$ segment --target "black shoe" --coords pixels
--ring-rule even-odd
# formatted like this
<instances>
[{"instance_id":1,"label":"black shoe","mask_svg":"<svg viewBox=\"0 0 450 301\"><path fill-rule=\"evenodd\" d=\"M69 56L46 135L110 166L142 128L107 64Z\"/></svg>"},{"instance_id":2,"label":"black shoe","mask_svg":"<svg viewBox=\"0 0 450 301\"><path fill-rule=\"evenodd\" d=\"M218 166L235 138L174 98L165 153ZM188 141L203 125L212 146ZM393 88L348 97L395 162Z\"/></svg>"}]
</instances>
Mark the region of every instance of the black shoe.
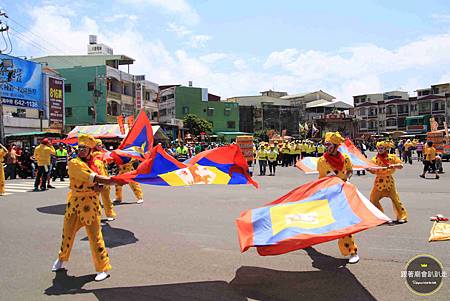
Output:
<instances>
[{"instance_id":1,"label":"black shoe","mask_svg":"<svg viewBox=\"0 0 450 301\"><path fill-rule=\"evenodd\" d=\"M439 175L436 175L436 178L437 180L440 179Z\"/></svg>"},{"instance_id":2,"label":"black shoe","mask_svg":"<svg viewBox=\"0 0 450 301\"><path fill-rule=\"evenodd\" d=\"M47 188L55 189L55 187L51 185L47 185Z\"/></svg>"},{"instance_id":3,"label":"black shoe","mask_svg":"<svg viewBox=\"0 0 450 301\"><path fill-rule=\"evenodd\" d=\"M33 192L39 192L40 190L38 188L34 188Z\"/></svg>"},{"instance_id":4,"label":"black shoe","mask_svg":"<svg viewBox=\"0 0 450 301\"><path fill-rule=\"evenodd\" d=\"M419 177L424 178L426 177L423 175L419 175Z\"/></svg>"},{"instance_id":5,"label":"black shoe","mask_svg":"<svg viewBox=\"0 0 450 301\"><path fill-rule=\"evenodd\" d=\"M46 191L48 189L44 188L41 188L40 191Z\"/></svg>"}]
</instances>

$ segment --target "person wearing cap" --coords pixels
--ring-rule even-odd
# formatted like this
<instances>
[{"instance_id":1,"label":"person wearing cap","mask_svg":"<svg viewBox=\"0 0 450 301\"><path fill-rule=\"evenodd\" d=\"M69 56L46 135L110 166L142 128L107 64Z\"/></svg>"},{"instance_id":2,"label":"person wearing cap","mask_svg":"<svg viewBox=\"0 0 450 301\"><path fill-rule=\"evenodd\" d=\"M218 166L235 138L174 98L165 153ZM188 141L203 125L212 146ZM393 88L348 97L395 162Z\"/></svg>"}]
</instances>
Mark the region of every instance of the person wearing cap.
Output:
<instances>
[{"instance_id":1,"label":"person wearing cap","mask_svg":"<svg viewBox=\"0 0 450 301\"><path fill-rule=\"evenodd\" d=\"M383 206L381 205L380 200L385 197L390 198L392 202L394 211L396 215L398 223L406 223L408 218L407 212L401 201L398 193L393 175L397 169L402 169L403 165L401 159L394 154L389 154L389 149L394 147L393 143L386 141L380 141L376 143L377 151L377 155L370 160L377 165L384 168L380 169L368 168L369 172L376 175L370 196L370 200L380 211L384 212Z\"/></svg>"},{"instance_id":2,"label":"person wearing cap","mask_svg":"<svg viewBox=\"0 0 450 301\"><path fill-rule=\"evenodd\" d=\"M64 178L66 175L66 170L68 159L68 153L66 149L64 148L64 144L60 143L58 148L55 153L56 157L56 171L54 175L53 176L53 181L55 181L57 177L59 177L61 181L65 181Z\"/></svg>"},{"instance_id":3,"label":"person wearing cap","mask_svg":"<svg viewBox=\"0 0 450 301\"><path fill-rule=\"evenodd\" d=\"M435 174L435 178L438 179L440 178L436 170L436 150L434 146L433 148L433 143L432 141L428 141L425 148L424 153L424 162L423 160L424 167L423 172L420 176L420 177L425 178L425 174L428 172L433 173Z\"/></svg>"},{"instance_id":4,"label":"person wearing cap","mask_svg":"<svg viewBox=\"0 0 450 301\"><path fill-rule=\"evenodd\" d=\"M267 151L265 147L265 142L262 142L259 144L259 148L257 152L257 159L259 166L260 171L259 175L263 177L266 173L267 161Z\"/></svg>"},{"instance_id":5,"label":"person wearing cap","mask_svg":"<svg viewBox=\"0 0 450 301\"><path fill-rule=\"evenodd\" d=\"M412 150L414 146L410 139L409 138L403 146L404 158L404 162L412 164Z\"/></svg>"},{"instance_id":6,"label":"person wearing cap","mask_svg":"<svg viewBox=\"0 0 450 301\"><path fill-rule=\"evenodd\" d=\"M277 162L278 152L275 148L275 145L270 143L269 150L267 150L267 159L269 167L269 172L270 172L269 176L275 176Z\"/></svg>"},{"instance_id":7,"label":"person wearing cap","mask_svg":"<svg viewBox=\"0 0 450 301\"><path fill-rule=\"evenodd\" d=\"M108 177L109 175L106 165L107 164L104 160L104 153L106 152L103 148L103 144L100 139L96 139L96 144L93 150L93 154L92 155L94 162L100 173L100 175ZM112 221L116 218L116 214L114 208L110 195L111 190L109 185L105 185L100 192L104 210L108 221Z\"/></svg>"},{"instance_id":8,"label":"person wearing cap","mask_svg":"<svg viewBox=\"0 0 450 301\"><path fill-rule=\"evenodd\" d=\"M139 183L135 182L129 182L128 184L132 190L137 200L136 203L139 204L143 203L143 194L142 189ZM135 170L133 166L133 165L136 161L134 160L130 160L130 162L121 165L117 164L119 169L119 175L129 172L133 171ZM115 198L114 202L117 203L121 203L123 194L122 192L123 190L123 186L121 185L116 185L115 188Z\"/></svg>"},{"instance_id":9,"label":"person wearing cap","mask_svg":"<svg viewBox=\"0 0 450 301\"><path fill-rule=\"evenodd\" d=\"M8 153L8 151L6 147L1 144L0 145L0 195L3 195L5 192L5 176L3 164L4 158Z\"/></svg>"},{"instance_id":10,"label":"person wearing cap","mask_svg":"<svg viewBox=\"0 0 450 301\"><path fill-rule=\"evenodd\" d=\"M77 232L80 228L84 227L88 236L92 258L97 274L94 280L99 281L106 279L109 275L108 272L111 268L109 257L106 249L101 230L101 208L99 198L99 192L103 185L123 184L122 180L116 180L106 176L102 176L92 159L92 150L96 145L95 139L90 135L80 134L78 137L78 156L68 162L68 171L70 182L67 205L64 217L64 222L61 245L58 258L53 264L52 271L57 271L63 268L64 262L68 262L70 255Z\"/></svg>"},{"instance_id":11,"label":"person wearing cap","mask_svg":"<svg viewBox=\"0 0 450 301\"><path fill-rule=\"evenodd\" d=\"M353 170L351 161L347 154L343 154L338 151L340 144L346 140L341 136L339 132L328 132L325 136L325 144L326 152L318 160L317 167L319 174L319 179L328 176L336 176L346 181L352 176ZM357 253L357 247L353 235L351 234L338 239L338 244L341 254L345 256L351 255L348 262L352 264L359 262L359 257Z\"/></svg>"},{"instance_id":12,"label":"person wearing cap","mask_svg":"<svg viewBox=\"0 0 450 301\"><path fill-rule=\"evenodd\" d=\"M35 148L34 153L34 157L37 162L37 173L34 185L34 191L39 191L39 184L42 191L46 190L47 179L47 175L50 170L51 162L51 155L55 155L55 151L54 147L50 144L48 139L44 138L39 145Z\"/></svg>"}]
</instances>

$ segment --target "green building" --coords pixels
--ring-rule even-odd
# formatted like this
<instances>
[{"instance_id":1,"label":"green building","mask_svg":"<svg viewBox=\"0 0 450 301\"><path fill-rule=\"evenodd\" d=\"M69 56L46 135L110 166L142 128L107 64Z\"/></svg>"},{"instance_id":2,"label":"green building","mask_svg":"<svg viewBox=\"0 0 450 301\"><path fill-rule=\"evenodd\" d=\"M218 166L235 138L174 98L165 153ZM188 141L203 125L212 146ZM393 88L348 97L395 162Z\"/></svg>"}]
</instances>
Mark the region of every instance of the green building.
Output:
<instances>
[{"instance_id":1,"label":"green building","mask_svg":"<svg viewBox=\"0 0 450 301\"><path fill-rule=\"evenodd\" d=\"M133 64L134 59L123 55L101 54L92 54L88 55L66 56L49 56L33 59L33 61L38 62L55 70L65 79L65 120L66 130L70 129L77 125L86 125L112 123L117 122L117 115L136 115L140 109L145 109L152 120L156 119L157 113L157 103L158 85L146 80L144 75L138 76L119 70L120 66Z\"/></svg>"},{"instance_id":2,"label":"green building","mask_svg":"<svg viewBox=\"0 0 450 301\"><path fill-rule=\"evenodd\" d=\"M239 131L239 108L237 103L226 102L220 101L220 97L209 93L205 88L190 87L175 85L173 86L160 86L160 91L159 114L161 123L170 123L175 125L188 114L194 114L203 119L210 121L213 125L213 133L227 133Z\"/></svg>"}]
</instances>

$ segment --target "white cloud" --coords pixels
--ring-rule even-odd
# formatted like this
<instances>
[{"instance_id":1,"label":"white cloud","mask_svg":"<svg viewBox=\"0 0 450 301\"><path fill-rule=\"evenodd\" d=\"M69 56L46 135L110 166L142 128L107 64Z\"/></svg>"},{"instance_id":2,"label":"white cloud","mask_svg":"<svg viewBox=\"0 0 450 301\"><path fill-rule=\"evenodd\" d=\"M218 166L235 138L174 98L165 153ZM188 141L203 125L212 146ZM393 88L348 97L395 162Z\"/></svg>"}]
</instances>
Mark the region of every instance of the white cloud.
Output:
<instances>
[{"instance_id":1,"label":"white cloud","mask_svg":"<svg viewBox=\"0 0 450 301\"><path fill-rule=\"evenodd\" d=\"M175 24L176 23L170 23L169 22L167 31L172 32L173 32L179 37L184 37L191 34L193 32L184 26Z\"/></svg>"},{"instance_id":2,"label":"white cloud","mask_svg":"<svg viewBox=\"0 0 450 301\"><path fill-rule=\"evenodd\" d=\"M193 48L203 48L205 47L207 42L212 39L212 37L208 35L192 35L187 42L187 46L188 45Z\"/></svg>"},{"instance_id":3,"label":"white cloud","mask_svg":"<svg viewBox=\"0 0 450 301\"><path fill-rule=\"evenodd\" d=\"M138 16L134 15L122 14L114 14L116 15L109 16L104 18L104 21L108 23L114 22L120 20L132 21L131 22L138 20Z\"/></svg>"},{"instance_id":4,"label":"white cloud","mask_svg":"<svg viewBox=\"0 0 450 301\"><path fill-rule=\"evenodd\" d=\"M30 12L30 31L44 38L39 43L47 47L51 51L42 51L31 45L23 44L23 52L19 55L85 54L89 34L97 34L100 41L114 48L115 53L123 53L137 60L131 67L131 72L135 74L145 74L148 79L161 84L178 83L187 84L188 80L193 80L195 86L206 87L213 93L220 95L224 98L239 95L257 95L260 90L271 89L282 90L291 94L321 89L345 101L351 101L353 95L396 89L401 87L410 91L433 84L432 80L450 81L450 51L450 34L445 33L438 35L423 37L394 49L388 49L371 44L354 45L334 51L303 50L290 48L283 50L274 51L265 58L244 56L231 53L202 51L201 55L194 55L192 49L170 51L160 39L150 37L139 26L128 26L117 34L119 22L102 25L78 11L61 10L56 6L48 5L32 8ZM173 24L169 28L193 47L203 47L212 37L205 35L194 35L188 27ZM27 37L37 39L32 34L26 33ZM58 45L57 49L46 42ZM434 76L422 75L425 71Z\"/></svg>"},{"instance_id":5,"label":"white cloud","mask_svg":"<svg viewBox=\"0 0 450 301\"><path fill-rule=\"evenodd\" d=\"M184 0L119 0L122 2L128 4L146 5L146 4L154 6L160 8L165 12L169 14L177 16L179 21L190 24L196 24L199 22L200 18L197 12Z\"/></svg>"},{"instance_id":6,"label":"white cloud","mask_svg":"<svg viewBox=\"0 0 450 301\"><path fill-rule=\"evenodd\" d=\"M286 49L286 50L278 52L276 51L271 53L267 59L263 66L266 70L267 69L273 66L281 65L285 65L291 63L294 59L295 56L299 54L298 50L294 49Z\"/></svg>"},{"instance_id":7,"label":"white cloud","mask_svg":"<svg viewBox=\"0 0 450 301\"><path fill-rule=\"evenodd\" d=\"M432 14L432 19L438 22L450 22L450 14L448 14L434 13L436 14Z\"/></svg>"},{"instance_id":8,"label":"white cloud","mask_svg":"<svg viewBox=\"0 0 450 301\"><path fill-rule=\"evenodd\" d=\"M221 60L225 59L229 57L229 55L225 53L209 53L209 54L201 56L199 59L204 62L210 64L214 63Z\"/></svg>"}]
</instances>

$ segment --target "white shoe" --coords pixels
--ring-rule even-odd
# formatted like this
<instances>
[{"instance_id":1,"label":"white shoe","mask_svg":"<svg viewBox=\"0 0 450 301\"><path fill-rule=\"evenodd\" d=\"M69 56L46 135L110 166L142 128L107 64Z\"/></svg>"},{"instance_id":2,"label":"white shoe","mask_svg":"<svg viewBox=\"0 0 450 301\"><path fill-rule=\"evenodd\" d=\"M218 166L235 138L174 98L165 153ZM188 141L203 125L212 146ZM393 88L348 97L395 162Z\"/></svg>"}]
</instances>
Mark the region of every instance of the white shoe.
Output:
<instances>
[{"instance_id":1,"label":"white shoe","mask_svg":"<svg viewBox=\"0 0 450 301\"><path fill-rule=\"evenodd\" d=\"M109 221L113 221L116 219L113 217L107 217L106 220Z\"/></svg>"},{"instance_id":2,"label":"white shoe","mask_svg":"<svg viewBox=\"0 0 450 301\"><path fill-rule=\"evenodd\" d=\"M144 203L143 202L144 200L143 199L139 199L135 202L138 204Z\"/></svg>"},{"instance_id":3,"label":"white shoe","mask_svg":"<svg viewBox=\"0 0 450 301\"><path fill-rule=\"evenodd\" d=\"M63 268L63 264L64 262L59 259L57 259L54 263L52 267L52 272L55 272L62 269Z\"/></svg>"},{"instance_id":4,"label":"white shoe","mask_svg":"<svg viewBox=\"0 0 450 301\"><path fill-rule=\"evenodd\" d=\"M352 254L349 259L348 262L350 264L354 264L358 263L360 259L358 255L356 254Z\"/></svg>"},{"instance_id":5,"label":"white shoe","mask_svg":"<svg viewBox=\"0 0 450 301\"><path fill-rule=\"evenodd\" d=\"M95 278L95 281L102 281L109 277L110 276L106 273L108 272L101 272L97 273L97 274Z\"/></svg>"}]
</instances>

